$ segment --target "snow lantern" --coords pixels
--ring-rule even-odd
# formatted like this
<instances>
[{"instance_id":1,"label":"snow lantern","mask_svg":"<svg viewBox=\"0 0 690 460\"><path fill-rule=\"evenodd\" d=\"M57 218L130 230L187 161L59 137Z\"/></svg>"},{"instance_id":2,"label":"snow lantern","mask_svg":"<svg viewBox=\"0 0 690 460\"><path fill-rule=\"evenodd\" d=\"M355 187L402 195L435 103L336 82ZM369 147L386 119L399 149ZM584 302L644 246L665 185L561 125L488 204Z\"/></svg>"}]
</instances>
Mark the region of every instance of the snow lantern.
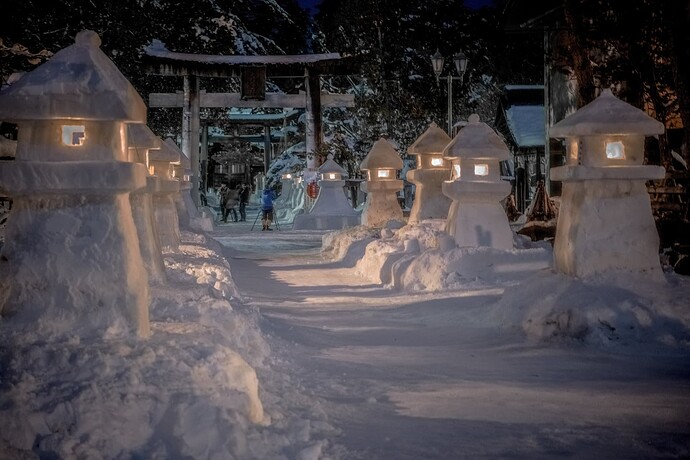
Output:
<instances>
[{"instance_id":1,"label":"snow lantern","mask_svg":"<svg viewBox=\"0 0 690 460\"><path fill-rule=\"evenodd\" d=\"M146 178L147 186L131 193L130 200L135 225L137 229L139 244L144 264L149 274L149 281L156 283L162 283L166 281L165 270L157 228L154 219L152 196L160 187L160 178L151 175L153 167L150 163L150 156L152 151L160 149L161 145L159 138L144 124L127 124L128 160L145 165L149 173Z\"/></svg>"},{"instance_id":2,"label":"snow lantern","mask_svg":"<svg viewBox=\"0 0 690 460\"><path fill-rule=\"evenodd\" d=\"M506 214L500 202L510 193L511 187L508 182L501 180L499 162L510 159L510 151L494 130L480 120L478 115L474 114L469 117L468 122L445 148L443 154L444 158L451 162L451 179L442 183L442 192L453 200L450 207L446 227L447 233L454 237L456 244L461 247L491 247L501 249L509 249L513 247L513 234Z\"/></svg>"},{"instance_id":3,"label":"snow lantern","mask_svg":"<svg viewBox=\"0 0 690 460\"><path fill-rule=\"evenodd\" d=\"M177 251L181 242L179 224L179 219L175 199L180 193L180 182L174 179L174 163L180 163L180 154L168 144L160 140L160 149L150 151L149 157L151 172L159 178L159 185L153 192L152 196L154 219L160 245L163 251Z\"/></svg>"},{"instance_id":4,"label":"snow lantern","mask_svg":"<svg viewBox=\"0 0 690 460\"><path fill-rule=\"evenodd\" d=\"M178 216L179 226L186 228L191 228L191 220L194 215L195 206L192 199L191 192L192 185L191 180L191 162L187 156L183 153L172 138L165 138L165 144L179 155L179 162L173 162L173 178L179 182L179 193L173 196Z\"/></svg>"},{"instance_id":5,"label":"snow lantern","mask_svg":"<svg viewBox=\"0 0 690 460\"><path fill-rule=\"evenodd\" d=\"M318 170L320 176L318 197L309 212L295 216L293 229L298 230L312 229L325 230L335 230L359 225L360 217L350 204L344 191L345 183L344 179L348 176L347 172L333 160L333 155L329 153L327 161L322 164Z\"/></svg>"},{"instance_id":6,"label":"snow lantern","mask_svg":"<svg viewBox=\"0 0 690 460\"><path fill-rule=\"evenodd\" d=\"M274 208L282 208L289 207L293 190L294 182L292 173L281 173L281 185L280 189L281 191L280 195L274 202Z\"/></svg>"},{"instance_id":7,"label":"snow lantern","mask_svg":"<svg viewBox=\"0 0 690 460\"><path fill-rule=\"evenodd\" d=\"M95 32L86 30L78 33L74 44L60 51L0 94L0 119L18 124L19 130L16 160L0 163L0 187L14 202L7 222L6 239L0 259L0 314L13 318L17 328L39 329L43 334L90 336L136 333L141 336L149 335L148 302L148 277L143 263L129 199L129 193L146 186L146 166L127 161L126 122L144 123L147 109L134 88L100 49L100 39Z\"/></svg>"},{"instance_id":8,"label":"snow lantern","mask_svg":"<svg viewBox=\"0 0 690 460\"><path fill-rule=\"evenodd\" d=\"M407 172L407 180L415 184L415 196L409 219L410 223L418 222L425 219L446 219L451 202L450 198L443 194L441 186L444 180L448 179L451 163L443 158L443 152L445 148L451 141L450 137L433 122L429 127L408 149L408 153L417 156L417 168Z\"/></svg>"},{"instance_id":9,"label":"snow lantern","mask_svg":"<svg viewBox=\"0 0 690 460\"><path fill-rule=\"evenodd\" d=\"M362 188L367 194L361 217L361 224L375 227L384 225L390 220L402 220L404 216L396 195L403 187L402 181L397 178L397 171L403 168L403 162L400 156L393 146L385 138L381 138L375 142L370 151L360 164L360 169L367 172L367 181L362 184Z\"/></svg>"},{"instance_id":10,"label":"snow lantern","mask_svg":"<svg viewBox=\"0 0 690 460\"><path fill-rule=\"evenodd\" d=\"M570 116L551 127L549 136L566 139L566 165L551 169L551 180L562 181L562 195L554 245L554 265L558 271L574 276L583 277L610 272L638 271L661 275L658 251L659 239L645 182L665 177L665 169L660 166L643 165L645 136L664 134L664 125L644 112L618 99L607 88L599 97Z\"/></svg>"}]
</instances>

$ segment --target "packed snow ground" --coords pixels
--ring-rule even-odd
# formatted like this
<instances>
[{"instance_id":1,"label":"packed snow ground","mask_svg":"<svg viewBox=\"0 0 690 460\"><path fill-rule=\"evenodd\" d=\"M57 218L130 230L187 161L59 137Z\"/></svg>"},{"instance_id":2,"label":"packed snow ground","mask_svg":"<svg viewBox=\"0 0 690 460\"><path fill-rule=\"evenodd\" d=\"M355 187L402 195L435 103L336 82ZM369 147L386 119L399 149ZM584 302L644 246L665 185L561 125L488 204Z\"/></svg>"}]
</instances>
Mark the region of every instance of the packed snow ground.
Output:
<instances>
[{"instance_id":1,"label":"packed snow ground","mask_svg":"<svg viewBox=\"0 0 690 460\"><path fill-rule=\"evenodd\" d=\"M641 279L579 281L552 273L550 245L519 242L517 250L453 249L436 221L380 231L359 227L341 232L293 231L284 223L281 231L261 232L260 224L251 231L257 209L249 208L248 222L221 224L209 236L184 231L182 251L165 255L169 284L152 288L152 337L147 340L87 342L76 337L43 339L41 333L13 335L10 319L0 321L0 458L432 459L461 458L630 457L680 458L690 456L690 281L670 273L662 285Z\"/></svg>"}]
</instances>

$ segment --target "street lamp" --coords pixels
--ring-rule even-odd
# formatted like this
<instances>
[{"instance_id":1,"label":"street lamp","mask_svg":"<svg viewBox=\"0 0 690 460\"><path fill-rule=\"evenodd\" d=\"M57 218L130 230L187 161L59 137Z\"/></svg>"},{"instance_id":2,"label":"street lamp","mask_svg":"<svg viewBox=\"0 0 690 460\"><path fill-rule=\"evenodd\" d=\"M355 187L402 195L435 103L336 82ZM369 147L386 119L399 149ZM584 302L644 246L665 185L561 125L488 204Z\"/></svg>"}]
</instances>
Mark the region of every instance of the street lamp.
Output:
<instances>
[{"instance_id":1,"label":"street lamp","mask_svg":"<svg viewBox=\"0 0 690 460\"><path fill-rule=\"evenodd\" d=\"M452 84L453 80L460 80L461 84L467 67L467 58L462 51L459 52L454 55L453 60L458 77L453 76L451 71L447 76L443 77L440 76L444 68L445 60L437 48L436 53L431 56L431 61L433 70L436 76L437 80L444 79L448 81L448 134L452 136L453 113L452 98Z\"/></svg>"}]
</instances>

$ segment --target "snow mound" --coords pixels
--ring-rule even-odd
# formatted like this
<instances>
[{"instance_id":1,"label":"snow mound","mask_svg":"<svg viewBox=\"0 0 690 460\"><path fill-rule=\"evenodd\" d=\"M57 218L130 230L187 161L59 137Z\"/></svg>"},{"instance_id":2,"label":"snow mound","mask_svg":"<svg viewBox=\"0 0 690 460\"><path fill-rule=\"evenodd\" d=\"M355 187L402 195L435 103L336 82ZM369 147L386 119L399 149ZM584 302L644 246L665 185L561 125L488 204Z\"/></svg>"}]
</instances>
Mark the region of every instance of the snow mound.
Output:
<instances>
[{"instance_id":1,"label":"snow mound","mask_svg":"<svg viewBox=\"0 0 690 460\"><path fill-rule=\"evenodd\" d=\"M259 314L242 306L227 262L203 235L184 233L180 252L165 255L169 284L152 287L150 314L152 333L150 339L89 340L76 336L46 338L40 335L15 332L10 320L0 321L1 379L0 406L0 458L262 458L274 456L285 442L282 435L269 442L259 432L270 421L259 395L259 383L255 369L263 367L271 352L258 327Z\"/></svg>"},{"instance_id":2,"label":"snow mound","mask_svg":"<svg viewBox=\"0 0 690 460\"><path fill-rule=\"evenodd\" d=\"M690 280L671 273L661 282L639 276L630 276L625 279L585 280L570 277L547 270L536 274L519 285L505 291L503 298L493 306L490 316L496 323L508 328L521 328L531 341L579 341L597 345L626 344L643 342L675 347L687 347L690 343L690 312L687 308L687 300L690 296Z\"/></svg>"}]
</instances>

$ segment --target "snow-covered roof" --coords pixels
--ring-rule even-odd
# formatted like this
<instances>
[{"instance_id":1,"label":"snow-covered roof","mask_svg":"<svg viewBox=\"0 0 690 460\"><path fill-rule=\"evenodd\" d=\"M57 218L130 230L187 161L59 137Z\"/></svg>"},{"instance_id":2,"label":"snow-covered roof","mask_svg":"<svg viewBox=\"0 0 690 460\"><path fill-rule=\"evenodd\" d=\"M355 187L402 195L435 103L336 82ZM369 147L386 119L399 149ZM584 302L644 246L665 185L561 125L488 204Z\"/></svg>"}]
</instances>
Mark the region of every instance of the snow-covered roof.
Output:
<instances>
[{"instance_id":1,"label":"snow-covered roof","mask_svg":"<svg viewBox=\"0 0 690 460\"><path fill-rule=\"evenodd\" d=\"M418 155L423 154L441 154L445 148L451 141L450 136L437 125L432 122L428 129L414 141L414 143L407 148L408 154Z\"/></svg>"},{"instance_id":2,"label":"snow-covered roof","mask_svg":"<svg viewBox=\"0 0 690 460\"><path fill-rule=\"evenodd\" d=\"M383 138L379 138L373 145L370 151L362 161L359 168L363 170L376 169L401 169L403 166L403 162L399 154L390 142Z\"/></svg>"},{"instance_id":3,"label":"snow-covered roof","mask_svg":"<svg viewBox=\"0 0 690 460\"><path fill-rule=\"evenodd\" d=\"M514 105L505 110L505 114L508 127L515 141L519 147L529 147L544 146L545 140L545 117L543 105Z\"/></svg>"},{"instance_id":4,"label":"snow-covered roof","mask_svg":"<svg viewBox=\"0 0 690 460\"><path fill-rule=\"evenodd\" d=\"M179 153L180 162L182 166L185 171L191 171L191 162L190 160L177 145L172 138L166 138L165 143L174 150Z\"/></svg>"},{"instance_id":5,"label":"snow-covered roof","mask_svg":"<svg viewBox=\"0 0 690 460\"><path fill-rule=\"evenodd\" d=\"M144 123L146 119L146 106L134 88L114 64L100 49L101 40L94 31L84 30L77 34L74 44L58 52L49 60L25 75L0 93L0 120L10 121L56 119L117 120Z\"/></svg>"},{"instance_id":6,"label":"snow-covered roof","mask_svg":"<svg viewBox=\"0 0 690 460\"><path fill-rule=\"evenodd\" d=\"M160 138L158 138L160 143L160 150L153 150L149 152L149 161L166 162L180 162L182 156L180 151L171 147L167 142L163 142Z\"/></svg>"},{"instance_id":7,"label":"snow-covered roof","mask_svg":"<svg viewBox=\"0 0 690 460\"><path fill-rule=\"evenodd\" d=\"M510 159L510 152L507 146L497 134L497 133L486 124L482 122L477 114L473 114L468 119L468 124L463 128L458 133L443 151L443 156L447 158L457 158L492 159L501 161Z\"/></svg>"},{"instance_id":8,"label":"snow-covered roof","mask_svg":"<svg viewBox=\"0 0 690 460\"><path fill-rule=\"evenodd\" d=\"M506 91L523 90L541 90L545 89L543 85L505 85L505 87L504 87Z\"/></svg>"},{"instance_id":9,"label":"snow-covered roof","mask_svg":"<svg viewBox=\"0 0 690 460\"><path fill-rule=\"evenodd\" d=\"M600 96L574 113L552 126L549 133L550 137L590 136L594 135L611 134L623 135L628 134L655 135L664 133L664 125L648 115L643 111L615 97L609 88L602 92Z\"/></svg>"},{"instance_id":10,"label":"snow-covered roof","mask_svg":"<svg viewBox=\"0 0 690 460\"><path fill-rule=\"evenodd\" d=\"M337 60L341 59L340 53L309 54L301 55L214 55L187 53L170 52L160 40L154 40L143 50L146 55L153 57L178 61L211 64L252 65L308 64L332 60Z\"/></svg>"},{"instance_id":11,"label":"snow-covered roof","mask_svg":"<svg viewBox=\"0 0 690 460\"><path fill-rule=\"evenodd\" d=\"M127 144L129 149L161 149L161 140L145 124L137 123L127 123Z\"/></svg>"},{"instance_id":12,"label":"snow-covered roof","mask_svg":"<svg viewBox=\"0 0 690 460\"><path fill-rule=\"evenodd\" d=\"M242 122L249 123L274 123L278 122L282 123L285 119L289 119L296 116L301 113L301 110L294 109L288 112L271 114L261 113L229 113L226 118L229 122L238 123Z\"/></svg>"},{"instance_id":13,"label":"snow-covered roof","mask_svg":"<svg viewBox=\"0 0 690 460\"><path fill-rule=\"evenodd\" d=\"M333 158L333 154L329 154L326 161L318 168L319 172L323 174L332 173L340 174L343 178L348 177L348 172L335 162Z\"/></svg>"}]
</instances>

